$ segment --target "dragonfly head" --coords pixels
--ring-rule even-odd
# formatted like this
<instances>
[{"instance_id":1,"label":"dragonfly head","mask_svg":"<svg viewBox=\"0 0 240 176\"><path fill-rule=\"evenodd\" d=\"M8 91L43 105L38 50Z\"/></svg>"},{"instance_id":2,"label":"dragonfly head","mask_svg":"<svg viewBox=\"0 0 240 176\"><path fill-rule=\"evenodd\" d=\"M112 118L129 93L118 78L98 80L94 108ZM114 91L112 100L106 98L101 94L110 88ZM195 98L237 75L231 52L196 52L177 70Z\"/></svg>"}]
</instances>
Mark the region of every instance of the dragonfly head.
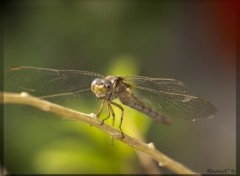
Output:
<instances>
[{"instance_id":1,"label":"dragonfly head","mask_svg":"<svg viewBox=\"0 0 240 176\"><path fill-rule=\"evenodd\" d=\"M110 80L104 79L100 79L98 78L94 80L93 81L91 85L91 89L92 91L96 96L96 97L101 99L106 97L111 94L112 90L112 82Z\"/></svg>"}]
</instances>

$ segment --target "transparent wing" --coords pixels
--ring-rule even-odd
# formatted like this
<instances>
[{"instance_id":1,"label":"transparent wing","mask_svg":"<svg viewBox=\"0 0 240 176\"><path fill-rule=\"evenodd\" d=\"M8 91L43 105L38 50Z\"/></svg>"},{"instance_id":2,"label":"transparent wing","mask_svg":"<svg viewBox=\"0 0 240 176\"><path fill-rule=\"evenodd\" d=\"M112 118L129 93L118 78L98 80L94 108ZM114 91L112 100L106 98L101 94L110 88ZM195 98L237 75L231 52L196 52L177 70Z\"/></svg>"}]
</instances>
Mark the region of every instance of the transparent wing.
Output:
<instances>
[{"instance_id":1,"label":"transparent wing","mask_svg":"<svg viewBox=\"0 0 240 176\"><path fill-rule=\"evenodd\" d=\"M175 117L185 119L192 119L210 118L214 116L216 112L216 108L207 101L203 99L193 96L187 87L182 82L172 79L151 78L134 76L123 76L125 82L131 85L130 90L133 95L149 107L151 107L157 111L161 112L167 117Z\"/></svg>"},{"instance_id":2,"label":"transparent wing","mask_svg":"<svg viewBox=\"0 0 240 176\"><path fill-rule=\"evenodd\" d=\"M19 91L19 89L26 91L33 95L41 97L49 100L55 102L62 104L61 102L65 102L69 103L73 105L78 105L78 101L79 102L84 99L85 100L93 99L93 97L96 102L96 97L91 91L90 86L91 88L91 83L94 79L99 78L103 78L104 76L97 73L84 71L72 70L60 70L40 68L23 66L21 67L12 68L10 72L6 74L6 82L10 85L8 89L13 89Z\"/></svg>"},{"instance_id":3,"label":"transparent wing","mask_svg":"<svg viewBox=\"0 0 240 176\"><path fill-rule=\"evenodd\" d=\"M192 95L191 91L190 90L184 83L178 80L165 78L152 78L140 76L123 76L125 82L138 86L142 86L148 88L153 89L164 92L172 93L176 93L186 95Z\"/></svg>"},{"instance_id":4,"label":"transparent wing","mask_svg":"<svg viewBox=\"0 0 240 176\"><path fill-rule=\"evenodd\" d=\"M40 68L21 66L23 67L17 67L11 69L10 73L8 73L6 78L9 83L21 89L31 93L35 95L41 96L45 96L49 95L66 93L86 91L90 89L91 83L95 78L103 78L104 76L97 73L89 72L85 71L71 70L60 70Z\"/></svg>"}]
</instances>

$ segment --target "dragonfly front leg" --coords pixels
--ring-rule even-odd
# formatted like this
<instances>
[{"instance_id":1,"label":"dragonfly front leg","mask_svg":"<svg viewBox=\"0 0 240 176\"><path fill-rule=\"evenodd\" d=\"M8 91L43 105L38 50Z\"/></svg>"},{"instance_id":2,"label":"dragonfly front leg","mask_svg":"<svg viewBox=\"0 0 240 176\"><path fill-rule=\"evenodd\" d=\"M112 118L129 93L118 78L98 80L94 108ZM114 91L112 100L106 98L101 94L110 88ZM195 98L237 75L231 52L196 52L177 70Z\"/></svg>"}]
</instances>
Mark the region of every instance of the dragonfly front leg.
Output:
<instances>
[{"instance_id":1,"label":"dragonfly front leg","mask_svg":"<svg viewBox=\"0 0 240 176\"><path fill-rule=\"evenodd\" d=\"M122 140L124 138L124 134L121 127L122 125L124 113L124 110L122 106L116 103L111 101L110 103L113 105L114 105L119 108L122 112L121 114L119 128L121 132L122 136Z\"/></svg>"},{"instance_id":2,"label":"dragonfly front leg","mask_svg":"<svg viewBox=\"0 0 240 176\"><path fill-rule=\"evenodd\" d=\"M112 112L112 108L110 104L109 104L107 100L107 113L108 113L107 117L102 120L102 124L100 125L103 125L104 121L108 119L110 116L110 112ZM114 114L113 115L114 117Z\"/></svg>"},{"instance_id":3,"label":"dragonfly front leg","mask_svg":"<svg viewBox=\"0 0 240 176\"><path fill-rule=\"evenodd\" d=\"M96 115L98 117L99 117L103 110L103 108L105 103L105 99L103 99L101 104Z\"/></svg>"}]
</instances>

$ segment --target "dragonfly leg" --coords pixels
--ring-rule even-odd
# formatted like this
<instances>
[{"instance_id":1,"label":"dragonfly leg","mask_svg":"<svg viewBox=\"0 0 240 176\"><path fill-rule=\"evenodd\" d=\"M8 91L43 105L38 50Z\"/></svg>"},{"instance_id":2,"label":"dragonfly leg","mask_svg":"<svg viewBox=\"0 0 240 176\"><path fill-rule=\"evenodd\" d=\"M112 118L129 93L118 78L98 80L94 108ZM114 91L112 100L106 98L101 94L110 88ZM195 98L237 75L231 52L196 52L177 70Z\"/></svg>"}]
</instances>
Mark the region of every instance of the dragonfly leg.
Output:
<instances>
[{"instance_id":1,"label":"dragonfly leg","mask_svg":"<svg viewBox=\"0 0 240 176\"><path fill-rule=\"evenodd\" d=\"M110 103L108 101L108 106L112 115L112 126L114 127L115 118L115 114L112 107Z\"/></svg>"},{"instance_id":2,"label":"dragonfly leg","mask_svg":"<svg viewBox=\"0 0 240 176\"><path fill-rule=\"evenodd\" d=\"M107 113L108 113L107 117L102 120L102 124L100 125L103 125L104 121L108 119L110 116L110 111L112 114L114 119L114 115L116 114L112 113L112 108L110 104L109 104L107 100Z\"/></svg>"},{"instance_id":3,"label":"dragonfly leg","mask_svg":"<svg viewBox=\"0 0 240 176\"><path fill-rule=\"evenodd\" d=\"M103 108L105 103L105 99L103 99L101 104L96 115L98 117L99 117L103 110Z\"/></svg>"},{"instance_id":4,"label":"dragonfly leg","mask_svg":"<svg viewBox=\"0 0 240 176\"><path fill-rule=\"evenodd\" d=\"M122 111L120 121L119 128L121 132L122 136L122 140L124 138L124 134L121 127L122 125L123 118L124 112L124 110L122 106L116 103L111 101L110 103L115 106L117 107Z\"/></svg>"},{"instance_id":5,"label":"dragonfly leg","mask_svg":"<svg viewBox=\"0 0 240 176\"><path fill-rule=\"evenodd\" d=\"M107 102L108 106L106 107L108 107L110 111L108 112L111 112L112 116L112 126L114 127L115 118L115 114L111 105L109 102ZM112 136L111 138L111 142L112 140L111 145L114 145L114 141Z\"/></svg>"}]
</instances>

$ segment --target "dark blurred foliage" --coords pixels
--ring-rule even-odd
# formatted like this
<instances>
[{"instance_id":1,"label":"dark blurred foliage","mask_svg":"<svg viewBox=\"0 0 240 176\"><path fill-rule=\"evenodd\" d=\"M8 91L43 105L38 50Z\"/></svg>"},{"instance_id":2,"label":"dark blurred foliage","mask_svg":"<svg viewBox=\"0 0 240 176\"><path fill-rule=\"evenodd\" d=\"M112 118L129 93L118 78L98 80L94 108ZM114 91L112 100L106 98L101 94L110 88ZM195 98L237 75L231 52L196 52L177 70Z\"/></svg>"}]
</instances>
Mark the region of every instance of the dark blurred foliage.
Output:
<instances>
[{"instance_id":1,"label":"dark blurred foliage","mask_svg":"<svg viewBox=\"0 0 240 176\"><path fill-rule=\"evenodd\" d=\"M48 68L85 70L114 75L135 74L153 77L165 77L178 79L186 83L196 95L208 99L219 111L214 119L193 122L189 121L177 120L170 126L155 124L150 118L127 107L123 127L124 131L131 136L137 137L137 133L143 134L147 142L153 142L155 146L169 156L184 164L197 172L206 173L208 168L220 170L226 168L235 169L236 143L236 88L235 79L236 71L235 67L236 37L236 1L230 1L97 1L52 1L9 1L5 3L4 43L4 69L7 73L12 66L24 65ZM48 118L50 114L31 109L34 113L18 105L6 105L4 111L4 155L5 167L9 173L145 173L146 171L141 165L134 150L116 140L114 146L110 145L111 141L110 137L88 125L82 123ZM78 107L81 112L87 111L96 112L97 108L86 104ZM7 82L11 81L6 78L5 91L22 91L13 88ZM169 171L160 168L164 173Z\"/></svg>"}]
</instances>

